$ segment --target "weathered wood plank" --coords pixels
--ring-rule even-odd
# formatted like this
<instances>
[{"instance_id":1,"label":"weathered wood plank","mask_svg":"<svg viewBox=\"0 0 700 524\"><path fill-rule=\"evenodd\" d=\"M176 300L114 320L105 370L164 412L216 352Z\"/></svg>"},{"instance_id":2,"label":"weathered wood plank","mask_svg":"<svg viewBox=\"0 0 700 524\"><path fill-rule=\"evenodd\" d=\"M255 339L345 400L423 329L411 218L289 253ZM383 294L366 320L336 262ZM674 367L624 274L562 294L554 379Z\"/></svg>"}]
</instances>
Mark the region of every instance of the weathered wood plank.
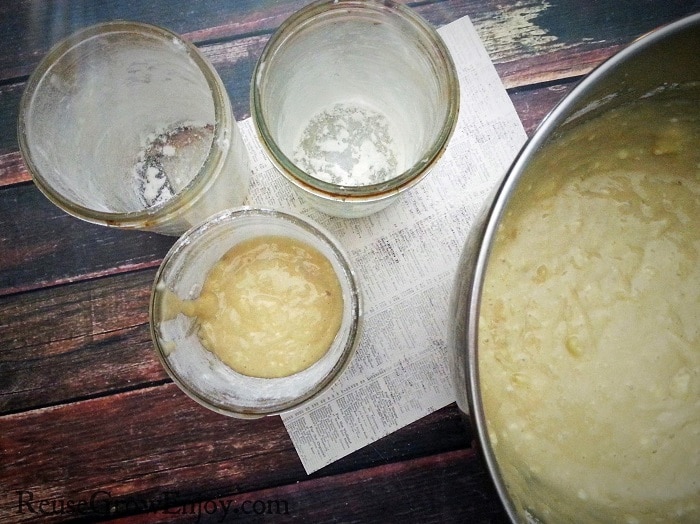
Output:
<instances>
[{"instance_id":1,"label":"weathered wood plank","mask_svg":"<svg viewBox=\"0 0 700 524\"><path fill-rule=\"evenodd\" d=\"M168 381L167 377L155 356L147 327L124 329L91 337L80 337L46 345L41 349L52 354L33 357L31 349L14 352L7 356L3 351L0 371L3 375L0 381L0 413L14 412L73 400L77 398L94 397L148 384Z\"/></svg>"},{"instance_id":2,"label":"weathered wood plank","mask_svg":"<svg viewBox=\"0 0 700 524\"><path fill-rule=\"evenodd\" d=\"M283 19L310 0L213 0L205 2L175 1L169 2L166 8L159 2L131 2L108 0L85 1L73 0L59 3L20 0L0 4L0 60L0 81L29 75L43 57L54 44L78 30L97 23L118 19L133 20L163 26L197 43L203 40L212 39L232 38L251 33L270 32L280 24Z\"/></svg>"},{"instance_id":3,"label":"weathered wood plank","mask_svg":"<svg viewBox=\"0 0 700 524\"><path fill-rule=\"evenodd\" d=\"M256 522L297 520L303 522L326 523L336 522L351 523L394 522L419 523L506 523L507 518L503 509L496 501L496 494L477 455L471 450L460 450L328 477L246 493L236 493L214 499L210 499L170 507L116 521L139 523L185 523L198 519L200 523L221 522L225 519L247 522ZM132 504L145 506L152 501L135 499Z\"/></svg>"},{"instance_id":4,"label":"weathered wood plank","mask_svg":"<svg viewBox=\"0 0 700 524\"><path fill-rule=\"evenodd\" d=\"M11 295L3 299L0 303L0 362L7 362L15 351L21 350L23 355L32 358L51 356L55 352L42 349L45 346L83 337L89 339L123 329L141 326L148 323L148 309L151 289L156 269L148 269L38 290L34 292Z\"/></svg>"},{"instance_id":5,"label":"weathered wood plank","mask_svg":"<svg viewBox=\"0 0 700 524\"><path fill-rule=\"evenodd\" d=\"M10 296L0 302L0 413L15 412L92 396L97 396L167 380L167 376L155 355L148 327L148 306L154 270L146 270Z\"/></svg>"},{"instance_id":6,"label":"weathered wood plank","mask_svg":"<svg viewBox=\"0 0 700 524\"><path fill-rule=\"evenodd\" d=\"M509 89L528 86L535 84L557 83L576 80L592 71L596 67L626 46L618 45L604 48L584 51L575 54L571 54L568 50L556 51L549 55L533 57L527 60L527 65L520 61L505 62L496 64L496 69L505 87Z\"/></svg>"},{"instance_id":7,"label":"weathered wood plank","mask_svg":"<svg viewBox=\"0 0 700 524\"><path fill-rule=\"evenodd\" d=\"M19 151L14 151L3 154L0 154L0 187L5 186L12 185L27 181L31 179L31 177L23 160Z\"/></svg>"},{"instance_id":8,"label":"weathered wood plank","mask_svg":"<svg viewBox=\"0 0 700 524\"><path fill-rule=\"evenodd\" d=\"M527 87L512 89L509 94L511 99L523 125L528 135L531 136L542 121L547 115L576 85L577 81L570 81L572 82L543 87L533 90Z\"/></svg>"},{"instance_id":9,"label":"weathered wood plank","mask_svg":"<svg viewBox=\"0 0 700 524\"><path fill-rule=\"evenodd\" d=\"M19 149L16 130L19 113L20 100L23 92L25 83L22 81L4 85L0 85L0 128L2 131L0 134L0 154L4 154L17 151ZM0 163L0 181L3 177L3 167ZM0 33L1 40L2 33Z\"/></svg>"},{"instance_id":10,"label":"weathered wood plank","mask_svg":"<svg viewBox=\"0 0 700 524\"><path fill-rule=\"evenodd\" d=\"M2 455L4 484L0 499L0 522L15 522L31 518L30 514L17 515L17 492L31 492L36 500L45 499L80 500L99 490L109 491L114 497L135 495L153 499L168 491L178 493L172 504L218 497L222 494L244 493L307 479L279 416L249 421L228 418L211 412L192 401L173 384L169 384L53 407L0 417L0 448ZM467 448L471 442L455 408L451 405L314 474L311 478L327 477L354 470ZM67 519L67 515L58 515L57 520Z\"/></svg>"},{"instance_id":11,"label":"weathered wood plank","mask_svg":"<svg viewBox=\"0 0 700 524\"><path fill-rule=\"evenodd\" d=\"M25 184L0 190L0 295L18 292L138 269L157 266L174 241L172 237L133 231L123 231L87 223L67 215L44 197L33 184Z\"/></svg>"},{"instance_id":12,"label":"weathered wood plank","mask_svg":"<svg viewBox=\"0 0 700 524\"><path fill-rule=\"evenodd\" d=\"M577 77L585 74L628 44L655 28L700 11L700 0L673 0L665 2L627 0L613 1L562 0L546 2L539 0L520 0L506 4L496 1L475 1L450 0L445 4L434 5L421 14L437 27L465 15L470 17L504 83L508 88Z\"/></svg>"},{"instance_id":13,"label":"weathered wood plank","mask_svg":"<svg viewBox=\"0 0 700 524\"><path fill-rule=\"evenodd\" d=\"M28 75L53 44L82 27L112 19L128 19L163 25L198 44L213 40L228 40L255 33L271 33L292 13L310 0L240 0L233 2L218 0L203 3L171 2L166 10L154 3L115 2L110 0L63 2L60 9L53 3L39 3L24 0L0 5L0 20L6 20L0 27L0 81ZM441 25L464 15L472 17L489 49L499 61L510 61L515 56L539 54L555 40L558 47L579 44L598 46L611 37L618 43L624 43L658 26L700 9L698 0L672 0L665 2L639 2L611 0L592 3L585 0L574 0L543 3L538 0L521 0L508 5L490 0L472 1L447 0L432 2L403 2L414 6L432 24Z\"/></svg>"},{"instance_id":14,"label":"weathered wood plank","mask_svg":"<svg viewBox=\"0 0 700 524\"><path fill-rule=\"evenodd\" d=\"M31 515L11 515L16 491L30 491L38 498L62 498L75 500L98 490L106 490L117 496L130 493L155 494L162 490L209 494L229 490L235 484L242 490L256 489L283 481L294 482L303 472L279 418L270 417L256 421L239 421L215 414L196 404L171 383L163 386L8 416L0 418L0 448L3 454L3 492L0 496L0 522L16 522Z\"/></svg>"}]
</instances>

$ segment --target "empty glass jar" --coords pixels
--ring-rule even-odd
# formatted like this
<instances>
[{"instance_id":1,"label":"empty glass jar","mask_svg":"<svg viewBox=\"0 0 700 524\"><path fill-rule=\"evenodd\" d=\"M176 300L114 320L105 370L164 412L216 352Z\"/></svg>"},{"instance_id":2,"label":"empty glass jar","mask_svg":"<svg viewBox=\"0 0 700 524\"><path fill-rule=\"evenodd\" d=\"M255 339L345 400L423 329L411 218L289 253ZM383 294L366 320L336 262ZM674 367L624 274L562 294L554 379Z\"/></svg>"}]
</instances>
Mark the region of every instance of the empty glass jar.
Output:
<instances>
[{"instance_id":1,"label":"empty glass jar","mask_svg":"<svg viewBox=\"0 0 700 524\"><path fill-rule=\"evenodd\" d=\"M254 74L251 93L252 117L265 150L276 167L316 208L332 215L347 217L364 216L384 208L425 176L444 151L456 123L459 104L459 89L456 71L448 50L438 33L411 9L391 1L359 0L322 0L311 4L290 17L271 38L258 61Z\"/></svg>"},{"instance_id":2,"label":"empty glass jar","mask_svg":"<svg viewBox=\"0 0 700 524\"><path fill-rule=\"evenodd\" d=\"M179 234L221 209L241 204L248 193L249 175L248 156L232 112L227 92L214 68L194 46L170 31L146 24L131 22L109 22L84 29L66 39L51 50L29 79L21 104L19 124L19 141L22 154L37 186L56 204L69 213L87 221L125 228L150 230L170 234Z\"/></svg>"}]
</instances>

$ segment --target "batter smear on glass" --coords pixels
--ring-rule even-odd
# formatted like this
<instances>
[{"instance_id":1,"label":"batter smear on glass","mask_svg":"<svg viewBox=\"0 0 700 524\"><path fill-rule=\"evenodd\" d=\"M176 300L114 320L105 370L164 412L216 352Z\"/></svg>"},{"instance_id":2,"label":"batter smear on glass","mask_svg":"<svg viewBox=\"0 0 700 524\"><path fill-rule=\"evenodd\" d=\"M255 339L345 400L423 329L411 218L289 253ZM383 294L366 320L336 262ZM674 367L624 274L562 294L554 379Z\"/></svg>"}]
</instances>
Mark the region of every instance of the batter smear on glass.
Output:
<instances>
[{"instance_id":1,"label":"batter smear on glass","mask_svg":"<svg viewBox=\"0 0 700 524\"><path fill-rule=\"evenodd\" d=\"M138 194L145 206L150 207L160 205L167 201L188 184L198 172L207 157L213 138L214 127L210 124L182 124L169 127L162 131L151 134L144 141L144 146L137 159L133 172Z\"/></svg>"}]
</instances>

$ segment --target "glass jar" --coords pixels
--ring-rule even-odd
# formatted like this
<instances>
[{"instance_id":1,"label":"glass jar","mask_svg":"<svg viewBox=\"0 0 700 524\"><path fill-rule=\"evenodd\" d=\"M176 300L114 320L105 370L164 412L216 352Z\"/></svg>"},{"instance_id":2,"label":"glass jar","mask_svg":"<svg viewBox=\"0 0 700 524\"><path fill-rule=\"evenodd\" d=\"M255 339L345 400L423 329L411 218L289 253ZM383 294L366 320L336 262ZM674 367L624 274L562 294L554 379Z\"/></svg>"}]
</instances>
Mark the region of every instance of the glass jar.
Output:
<instances>
[{"instance_id":1,"label":"glass jar","mask_svg":"<svg viewBox=\"0 0 700 524\"><path fill-rule=\"evenodd\" d=\"M255 68L251 88L251 114L264 149L275 166L313 206L329 214L344 217L364 216L384 208L424 177L442 154L455 127L459 105L459 85L454 65L446 46L437 32L411 9L391 1L359 0L320 0L302 9L286 20L268 42Z\"/></svg>"},{"instance_id":2,"label":"glass jar","mask_svg":"<svg viewBox=\"0 0 700 524\"><path fill-rule=\"evenodd\" d=\"M245 418L276 414L292 409L317 396L336 380L353 355L360 337L361 299L357 281L343 248L329 233L316 224L298 215L271 210L245 207L222 212L184 234L167 254L156 276L151 301L150 314L151 332L158 356L166 370L180 388L196 401L215 411L226 415ZM325 354L311 366L292 374L278 378L260 378L235 371L204 346L198 333L199 325L196 316L189 316L172 304L195 300L200 296L207 276L218 261L237 244L265 235L274 235L298 240L318 250L330 263L338 279L343 298L342 315L338 331ZM239 311L228 313L238 316ZM226 329L233 329L228 322Z\"/></svg>"},{"instance_id":3,"label":"glass jar","mask_svg":"<svg viewBox=\"0 0 700 524\"><path fill-rule=\"evenodd\" d=\"M55 204L76 217L99 224L171 234L181 233L219 210L242 204L248 192L250 173L248 155L232 113L231 106L225 87L213 67L195 47L170 31L146 24L131 22L109 22L90 27L76 33L55 46L42 61L30 77L21 102L19 124L20 150L36 185Z\"/></svg>"}]
</instances>

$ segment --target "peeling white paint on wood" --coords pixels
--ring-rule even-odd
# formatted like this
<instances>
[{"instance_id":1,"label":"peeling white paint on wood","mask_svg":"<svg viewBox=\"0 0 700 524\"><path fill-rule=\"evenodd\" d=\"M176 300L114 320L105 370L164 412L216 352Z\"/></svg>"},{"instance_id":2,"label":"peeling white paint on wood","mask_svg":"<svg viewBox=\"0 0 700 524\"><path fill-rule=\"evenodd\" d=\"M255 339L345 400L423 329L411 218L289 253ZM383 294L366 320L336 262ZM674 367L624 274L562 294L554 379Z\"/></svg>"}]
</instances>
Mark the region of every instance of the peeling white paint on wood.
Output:
<instances>
[{"instance_id":1,"label":"peeling white paint on wood","mask_svg":"<svg viewBox=\"0 0 700 524\"><path fill-rule=\"evenodd\" d=\"M527 0L516 2L500 11L488 13L486 17L473 20L475 27L493 62L504 62L544 53L548 53L569 47L564 42L559 42L556 36L548 33L547 30L537 25L535 20L539 14L551 7L549 2L544 2Z\"/></svg>"}]
</instances>

